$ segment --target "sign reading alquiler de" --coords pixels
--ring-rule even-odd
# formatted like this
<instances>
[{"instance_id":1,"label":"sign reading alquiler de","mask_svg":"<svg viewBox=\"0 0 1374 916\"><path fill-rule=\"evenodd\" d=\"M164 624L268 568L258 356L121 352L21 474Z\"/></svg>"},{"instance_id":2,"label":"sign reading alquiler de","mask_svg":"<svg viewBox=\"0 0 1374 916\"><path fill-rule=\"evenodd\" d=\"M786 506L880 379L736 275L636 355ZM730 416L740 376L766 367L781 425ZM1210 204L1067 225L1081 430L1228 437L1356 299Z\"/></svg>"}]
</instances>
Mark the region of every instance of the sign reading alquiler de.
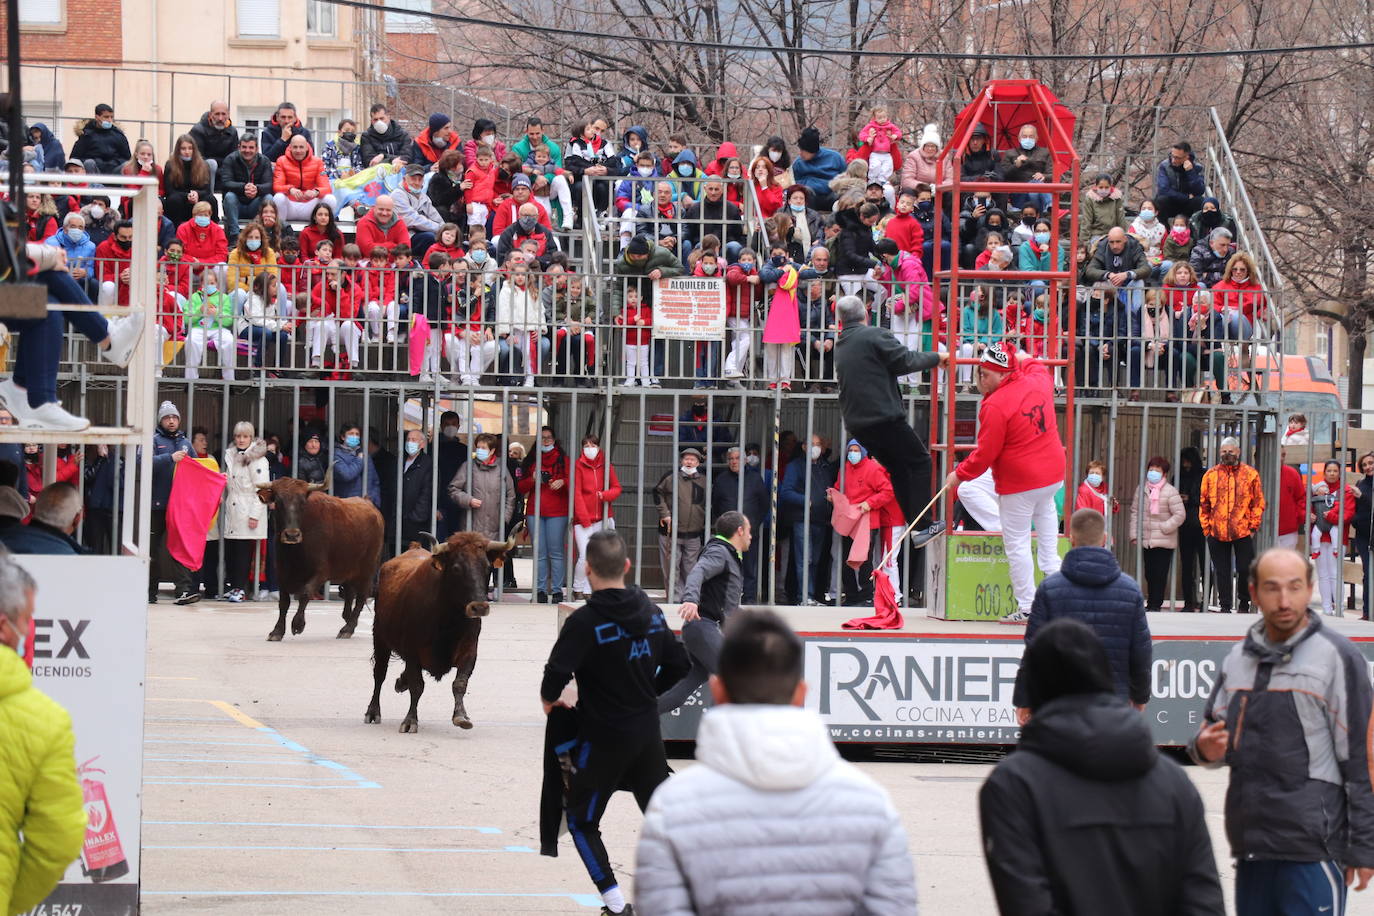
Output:
<instances>
[{"instance_id":1,"label":"sign reading alquiler de","mask_svg":"<svg viewBox=\"0 0 1374 916\"><path fill-rule=\"evenodd\" d=\"M1019 634L1006 639L969 636L849 636L826 634L805 635L806 705L821 714L835 742L874 743L1016 744L1020 735L1011 698L1024 644ZM1155 638L1151 678L1151 698L1144 713L1160 746L1184 746L1200 728L1206 703L1215 684L1223 658L1239 638L1161 638ZM701 691L680 710L661 719L665 739L692 739L706 701ZM1374 640L1357 639L1354 644L1365 654L1374 673Z\"/></svg>"},{"instance_id":2,"label":"sign reading alquiler de","mask_svg":"<svg viewBox=\"0 0 1374 916\"><path fill-rule=\"evenodd\" d=\"M659 339L723 341L725 337L725 285L722 277L677 277L658 279L653 302L653 338Z\"/></svg>"}]
</instances>

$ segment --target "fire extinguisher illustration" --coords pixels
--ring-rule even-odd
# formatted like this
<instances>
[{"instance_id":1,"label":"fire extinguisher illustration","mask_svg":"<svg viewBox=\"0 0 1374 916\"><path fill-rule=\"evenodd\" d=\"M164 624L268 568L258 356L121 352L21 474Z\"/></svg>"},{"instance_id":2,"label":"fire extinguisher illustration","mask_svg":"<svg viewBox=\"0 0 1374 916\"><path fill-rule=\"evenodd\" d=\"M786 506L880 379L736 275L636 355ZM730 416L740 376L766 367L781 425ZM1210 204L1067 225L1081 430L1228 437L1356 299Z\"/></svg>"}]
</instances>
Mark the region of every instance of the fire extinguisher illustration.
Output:
<instances>
[{"instance_id":1,"label":"fire extinguisher illustration","mask_svg":"<svg viewBox=\"0 0 1374 916\"><path fill-rule=\"evenodd\" d=\"M91 766L98 760L98 756L79 765L78 770L88 822L82 850L82 873L93 882L98 883L115 879L128 874L129 868L119 838L117 827L109 806L104 785L95 775L105 775L105 770Z\"/></svg>"}]
</instances>

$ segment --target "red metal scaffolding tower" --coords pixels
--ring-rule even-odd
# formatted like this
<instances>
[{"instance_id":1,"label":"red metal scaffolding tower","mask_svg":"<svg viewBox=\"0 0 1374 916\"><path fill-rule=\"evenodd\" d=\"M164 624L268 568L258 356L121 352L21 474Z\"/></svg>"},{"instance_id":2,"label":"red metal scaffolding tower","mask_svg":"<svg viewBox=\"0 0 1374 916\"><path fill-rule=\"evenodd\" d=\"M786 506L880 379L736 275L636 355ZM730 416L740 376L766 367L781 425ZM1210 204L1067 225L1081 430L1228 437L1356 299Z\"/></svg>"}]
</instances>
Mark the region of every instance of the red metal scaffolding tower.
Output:
<instances>
[{"instance_id":1,"label":"red metal scaffolding tower","mask_svg":"<svg viewBox=\"0 0 1374 916\"><path fill-rule=\"evenodd\" d=\"M993 80L957 117L950 141L939 156L934 197L934 294L936 298L933 339L951 352L946 372L933 375L929 441L932 453L943 452L947 457L944 474L953 468L959 453L973 450L972 436L960 443L957 431L957 366L976 364L977 354L971 359L959 359L957 337L960 324L961 282L996 282L1042 280L1047 283L1046 357L1041 361L1064 372L1063 420L1061 425L1066 444L1065 493L1073 492L1068 482L1073 462L1074 345L1076 337L1076 252L1073 244L1078 232L1080 160L1073 144L1074 116L1047 87L1035 80ZM1051 196L1051 210L1043 215L1051 224L1050 252L1054 252L1050 271L994 271L960 269L958 216L964 195L979 190L1000 194L1044 193ZM962 173L964 154L976 124L988 129L990 148L997 153L1015 146L1020 129L1029 123L1037 128L1038 142L1051 152L1053 172L1044 183L965 180ZM953 208L949 257L940 263L946 197ZM1064 196L1068 195L1069 243L1061 269L1059 262ZM944 518L952 519L953 494L946 496ZM1067 321L1061 329L1058 303L1062 301ZM1068 172L1067 181L1057 180Z\"/></svg>"}]
</instances>

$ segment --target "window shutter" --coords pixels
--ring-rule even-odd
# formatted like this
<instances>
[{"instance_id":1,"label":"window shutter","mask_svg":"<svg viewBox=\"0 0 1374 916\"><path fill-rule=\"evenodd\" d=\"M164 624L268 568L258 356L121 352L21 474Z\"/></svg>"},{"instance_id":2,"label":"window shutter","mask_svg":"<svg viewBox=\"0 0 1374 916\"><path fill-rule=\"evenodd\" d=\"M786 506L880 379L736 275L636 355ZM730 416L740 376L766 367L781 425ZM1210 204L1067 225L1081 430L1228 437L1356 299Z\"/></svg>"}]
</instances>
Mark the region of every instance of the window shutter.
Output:
<instances>
[{"instance_id":1,"label":"window shutter","mask_svg":"<svg viewBox=\"0 0 1374 916\"><path fill-rule=\"evenodd\" d=\"M62 0L19 0L19 21L23 24L57 24L61 22L62 12Z\"/></svg>"},{"instance_id":2,"label":"window shutter","mask_svg":"<svg viewBox=\"0 0 1374 916\"><path fill-rule=\"evenodd\" d=\"M280 36L280 0L237 0L238 37L251 38L260 37L275 38Z\"/></svg>"}]
</instances>

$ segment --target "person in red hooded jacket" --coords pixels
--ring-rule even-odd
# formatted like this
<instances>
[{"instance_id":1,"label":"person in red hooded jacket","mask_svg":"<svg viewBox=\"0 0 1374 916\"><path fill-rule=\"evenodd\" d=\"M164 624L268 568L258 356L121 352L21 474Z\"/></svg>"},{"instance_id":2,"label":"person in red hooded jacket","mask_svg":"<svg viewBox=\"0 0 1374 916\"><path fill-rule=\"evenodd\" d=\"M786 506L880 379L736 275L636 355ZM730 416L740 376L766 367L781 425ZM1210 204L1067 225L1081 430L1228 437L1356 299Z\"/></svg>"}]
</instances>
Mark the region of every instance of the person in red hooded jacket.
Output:
<instances>
[{"instance_id":1,"label":"person in red hooded jacket","mask_svg":"<svg viewBox=\"0 0 1374 916\"><path fill-rule=\"evenodd\" d=\"M585 551L590 537L604 528L614 528L612 505L623 491L614 468L600 446L599 436L589 434L582 439L581 452L574 465L574 488L573 511L574 539L577 551L573 582L574 598L590 596L591 586L587 577Z\"/></svg>"},{"instance_id":2,"label":"person in red hooded jacket","mask_svg":"<svg viewBox=\"0 0 1374 916\"><path fill-rule=\"evenodd\" d=\"M1303 527L1307 510L1307 496L1302 475L1297 467L1287 463L1288 448L1292 446L1306 453L1307 435L1295 436L1288 432L1281 440L1280 488L1278 501L1279 515L1276 546L1296 549Z\"/></svg>"},{"instance_id":3,"label":"person in red hooded jacket","mask_svg":"<svg viewBox=\"0 0 1374 916\"><path fill-rule=\"evenodd\" d=\"M341 269L342 262L336 259L331 261L311 293L306 335L309 348L312 368L324 368L323 351L326 340L338 356L341 346L345 354L339 362L344 371L359 361L362 330L356 319L361 303L361 292L347 273Z\"/></svg>"},{"instance_id":4,"label":"person in red hooded jacket","mask_svg":"<svg viewBox=\"0 0 1374 916\"><path fill-rule=\"evenodd\" d=\"M756 254L752 249L744 248L739 253L737 262L729 266L726 272L726 325L731 334L730 348L724 362L723 376L732 387L743 388L739 380L749 374L749 356L752 339L752 316L757 308L761 314L766 287L759 274Z\"/></svg>"},{"instance_id":5,"label":"person in red hooded jacket","mask_svg":"<svg viewBox=\"0 0 1374 916\"><path fill-rule=\"evenodd\" d=\"M517 485L518 492L525 497L526 516L537 521L534 534L536 551L536 602L559 604L563 599L563 584L565 576L565 540L568 522L570 465L566 453L551 427L543 426L541 432L537 450L532 450L521 465L524 472Z\"/></svg>"},{"instance_id":6,"label":"person in red hooded jacket","mask_svg":"<svg viewBox=\"0 0 1374 916\"><path fill-rule=\"evenodd\" d=\"M894 539L900 537L903 526L901 509L896 501L890 476L884 467L862 447L855 438L847 446L843 493L850 503L868 513L872 547L869 558L857 572L846 564L841 568L845 604L857 606L872 605L874 598L872 580L872 556L884 556L891 547ZM894 556L884 568L896 592L901 594ZM848 555L850 539L844 538L844 556ZM897 527L894 532L892 523L895 519Z\"/></svg>"},{"instance_id":7,"label":"person in red hooded jacket","mask_svg":"<svg viewBox=\"0 0 1374 916\"><path fill-rule=\"evenodd\" d=\"M977 369L977 386L981 395L976 448L945 478L947 487L975 479L991 466L998 495L1004 545L1018 609L1002 619L1006 623L1028 622L1035 589L1030 540L1032 522L1037 532L1037 560L1045 577L1060 569L1057 545L1058 517L1054 496L1064 480L1066 453L1058 431L1052 378L1042 362L1018 359L1014 350L997 341L985 349Z\"/></svg>"}]
</instances>

